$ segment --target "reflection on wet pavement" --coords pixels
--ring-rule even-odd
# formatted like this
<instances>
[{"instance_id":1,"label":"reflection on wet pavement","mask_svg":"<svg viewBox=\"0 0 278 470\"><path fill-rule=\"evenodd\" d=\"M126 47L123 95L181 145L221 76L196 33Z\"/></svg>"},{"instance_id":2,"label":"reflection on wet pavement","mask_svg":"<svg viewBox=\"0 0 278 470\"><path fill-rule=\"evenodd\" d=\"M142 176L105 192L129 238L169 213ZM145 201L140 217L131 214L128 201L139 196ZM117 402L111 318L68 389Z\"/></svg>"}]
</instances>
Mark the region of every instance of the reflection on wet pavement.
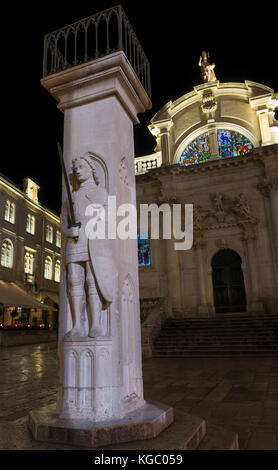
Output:
<instances>
[{"instance_id":1,"label":"reflection on wet pavement","mask_svg":"<svg viewBox=\"0 0 278 470\"><path fill-rule=\"evenodd\" d=\"M156 358L143 361L143 368L145 397L166 403L191 414L205 418L209 423L226 427L226 429L238 432L240 449L278 449L278 358L200 358L184 359ZM72 449L72 447L34 442L27 428L28 413L33 409L55 402L58 380L57 350L54 342L45 344L0 348L0 449Z\"/></svg>"}]
</instances>

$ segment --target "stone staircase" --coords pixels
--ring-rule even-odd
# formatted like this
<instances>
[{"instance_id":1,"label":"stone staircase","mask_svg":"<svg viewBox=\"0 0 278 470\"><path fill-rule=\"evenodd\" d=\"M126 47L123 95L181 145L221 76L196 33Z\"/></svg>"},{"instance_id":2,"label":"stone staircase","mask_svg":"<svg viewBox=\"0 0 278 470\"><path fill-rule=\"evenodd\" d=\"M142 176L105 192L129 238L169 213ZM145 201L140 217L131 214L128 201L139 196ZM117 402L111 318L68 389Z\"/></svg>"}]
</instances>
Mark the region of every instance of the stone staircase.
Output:
<instances>
[{"instance_id":1,"label":"stone staircase","mask_svg":"<svg viewBox=\"0 0 278 470\"><path fill-rule=\"evenodd\" d=\"M154 343L153 357L269 357L278 357L278 315L262 314L251 315L245 314L225 314L210 318L168 318L164 323L161 330Z\"/></svg>"}]
</instances>

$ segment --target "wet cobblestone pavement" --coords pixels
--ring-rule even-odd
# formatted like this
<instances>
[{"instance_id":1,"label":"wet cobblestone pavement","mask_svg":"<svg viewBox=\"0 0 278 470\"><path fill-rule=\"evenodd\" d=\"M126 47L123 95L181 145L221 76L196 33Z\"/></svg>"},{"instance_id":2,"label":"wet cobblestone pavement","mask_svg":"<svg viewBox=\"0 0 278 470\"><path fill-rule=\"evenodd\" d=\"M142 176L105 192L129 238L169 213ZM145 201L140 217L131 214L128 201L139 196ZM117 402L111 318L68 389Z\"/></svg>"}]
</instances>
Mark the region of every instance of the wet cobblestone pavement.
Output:
<instances>
[{"instance_id":1,"label":"wet cobblestone pavement","mask_svg":"<svg viewBox=\"0 0 278 470\"><path fill-rule=\"evenodd\" d=\"M240 449L278 450L278 358L226 358L158 359L145 359L143 366L145 398L157 400L194 415L202 417L210 424L222 426L239 434ZM70 446L56 445L37 442L33 440L27 426L28 412L34 409L55 402L58 378L57 369L57 350L54 343L13 347L0 349L0 449L19 450L35 449L39 450L78 449Z\"/></svg>"}]
</instances>

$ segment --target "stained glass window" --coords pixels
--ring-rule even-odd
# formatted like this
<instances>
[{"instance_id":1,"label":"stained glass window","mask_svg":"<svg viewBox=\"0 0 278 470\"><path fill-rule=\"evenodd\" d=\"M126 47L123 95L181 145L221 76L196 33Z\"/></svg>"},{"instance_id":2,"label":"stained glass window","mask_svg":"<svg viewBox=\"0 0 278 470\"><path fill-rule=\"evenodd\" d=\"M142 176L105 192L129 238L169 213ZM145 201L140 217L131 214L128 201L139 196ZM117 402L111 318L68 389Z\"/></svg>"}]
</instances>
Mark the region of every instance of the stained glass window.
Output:
<instances>
[{"instance_id":1,"label":"stained glass window","mask_svg":"<svg viewBox=\"0 0 278 470\"><path fill-rule=\"evenodd\" d=\"M210 148L209 135L208 133L204 133L191 142L185 149L182 153L180 160L180 164L186 166L194 164L203 163L209 160L211 155Z\"/></svg>"},{"instance_id":2,"label":"stained glass window","mask_svg":"<svg viewBox=\"0 0 278 470\"><path fill-rule=\"evenodd\" d=\"M137 235L138 243L138 263L139 267L144 266L150 266L151 262L150 257L150 239L149 234L139 234Z\"/></svg>"},{"instance_id":3,"label":"stained glass window","mask_svg":"<svg viewBox=\"0 0 278 470\"><path fill-rule=\"evenodd\" d=\"M238 132L222 129L217 131L217 137L219 159L244 155L250 151L253 147L252 143L244 136ZM209 134L206 132L195 139L186 147L182 153L179 161L180 165L185 166L203 163L209 160L211 156L211 151L210 147Z\"/></svg>"},{"instance_id":4,"label":"stained glass window","mask_svg":"<svg viewBox=\"0 0 278 470\"><path fill-rule=\"evenodd\" d=\"M251 142L244 136L234 131L224 130L218 130L217 136L219 155L220 158L225 158L237 156L244 155L250 151L253 147Z\"/></svg>"}]
</instances>

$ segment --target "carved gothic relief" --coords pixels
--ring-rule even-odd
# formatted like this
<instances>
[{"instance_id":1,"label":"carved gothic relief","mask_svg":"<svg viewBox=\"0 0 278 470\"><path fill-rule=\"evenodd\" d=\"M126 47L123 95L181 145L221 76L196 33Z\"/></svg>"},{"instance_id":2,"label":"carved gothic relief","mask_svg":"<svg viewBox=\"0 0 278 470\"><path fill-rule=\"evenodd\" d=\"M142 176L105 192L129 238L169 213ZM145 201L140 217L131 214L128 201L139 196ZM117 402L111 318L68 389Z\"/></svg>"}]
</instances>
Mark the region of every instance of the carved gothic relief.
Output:
<instances>
[{"instance_id":1,"label":"carved gothic relief","mask_svg":"<svg viewBox=\"0 0 278 470\"><path fill-rule=\"evenodd\" d=\"M207 91L207 92L203 94L202 101L203 102L201 106L202 111L206 114L211 114L215 112L217 108L217 102L216 102L213 94L211 91Z\"/></svg>"},{"instance_id":2,"label":"carved gothic relief","mask_svg":"<svg viewBox=\"0 0 278 470\"><path fill-rule=\"evenodd\" d=\"M107 332L107 310L113 299L113 281L115 277L115 272L112 249L110 240L90 237L88 225L90 220L94 220L96 211L102 210L107 211L107 203L108 193L106 188L101 183L107 184L107 173L100 171L104 164L101 166L100 159L96 160L93 154L87 153L72 160L71 189L73 204L73 210L69 201L63 205L61 219L61 229L66 238L66 253L65 260L67 268L67 288L71 311L73 328L63 338L68 341L80 338L105 336ZM75 219L73 224L73 214Z\"/></svg>"},{"instance_id":3,"label":"carved gothic relief","mask_svg":"<svg viewBox=\"0 0 278 470\"><path fill-rule=\"evenodd\" d=\"M124 184L128 186L128 175L126 159L124 156L121 160L119 168L119 173L120 179L122 182Z\"/></svg>"},{"instance_id":4,"label":"carved gothic relief","mask_svg":"<svg viewBox=\"0 0 278 470\"><path fill-rule=\"evenodd\" d=\"M238 197L234 198L234 204L232 208L231 209L236 215L241 218L246 219L249 221L255 221L251 214L251 209L246 197L242 192Z\"/></svg>"},{"instance_id":5,"label":"carved gothic relief","mask_svg":"<svg viewBox=\"0 0 278 470\"><path fill-rule=\"evenodd\" d=\"M200 230L203 228L204 222L207 217L212 214L212 211L209 209L204 209L200 206L198 205L194 205L193 218L193 223L194 227L196 230Z\"/></svg>"},{"instance_id":6,"label":"carved gothic relief","mask_svg":"<svg viewBox=\"0 0 278 470\"><path fill-rule=\"evenodd\" d=\"M123 400L129 400L137 396L136 377L135 346L136 335L135 332L135 319L136 309L133 285L130 276L127 276L123 283L121 298L122 347L123 375Z\"/></svg>"},{"instance_id":7,"label":"carved gothic relief","mask_svg":"<svg viewBox=\"0 0 278 470\"><path fill-rule=\"evenodd\" d=\"M252 214L251 208L245 195L241 193L236 197L224 196L219 191L211 195L211 206L213 207L205 208L194 205L194 230L201 231L225 227L239 226L246 231L244 227L257 224L258 220Z\"/></svg>"}]
</instances>

